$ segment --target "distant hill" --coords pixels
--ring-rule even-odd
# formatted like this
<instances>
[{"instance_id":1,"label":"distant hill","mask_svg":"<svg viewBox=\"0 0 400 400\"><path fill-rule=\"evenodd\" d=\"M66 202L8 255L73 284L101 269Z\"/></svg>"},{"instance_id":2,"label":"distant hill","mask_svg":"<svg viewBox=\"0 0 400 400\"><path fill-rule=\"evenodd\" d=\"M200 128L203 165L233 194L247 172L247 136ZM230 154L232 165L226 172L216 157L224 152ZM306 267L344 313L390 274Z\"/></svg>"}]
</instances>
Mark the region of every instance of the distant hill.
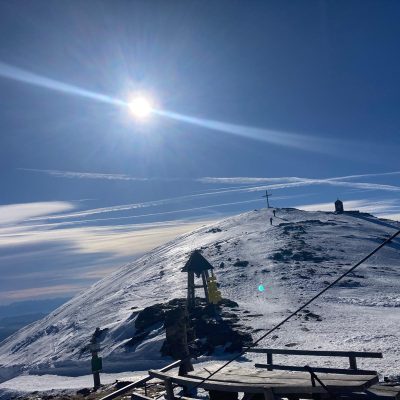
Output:
<instances>
[{"instance_id":1,"label":"distant hill","mask_svg":"<svg viewBox=\"0 0 400 400\"><path fill-rule=\"evenodd\" d=\"M236 301L248 313L239 315L241 322L260 335L333 280L399 228L400 223L379 219L369 214L351 213L306 212L294 209L278 209L271 225L272 210L263 209L241 214L181 236L123 267L38 321L22 329L0 344L0 376L4 380L25 371L30 372L69 374L85 374L90 371L89 354L87 346L97 326L101 329L103 365L105 372L152 368L166 364L169 360L161 356L160 349L164 340L164 327L157 323L146 336L132 344L138 311L144 307L186 295L186 275L180 271L193 249L199 249L214 267L223 297ZM335 288L329 291L306 311L280 329L278 333L266 339L264 345L270 347L289 347L311 349L366 350L383 351L384 360L360 361L361 366L390 374L400 374L400 337L398 331L400 324L400 239L397 238ZM260 284L265 290L259 292Z\"/></svg>"},{"instance_id":2,"label":"distant hill","mask_svg":"<svg viewBox=\"0 0 400 400\"><path fill-rule=\"evenodd\" d=\"M55 299L33 300L16 302L8 305L0 306L0 342L2 341L12 334L25 326L42 318L71 298L57 298Z\"/></svg>"},{"instance_id":3,"label":"distant hill","mask_svg":"<svg viewBox=\"0 0 400 400\"><path fill-rule=\"evenodd\" d=\"M43 313L41 314L47 314L66 302L71 298L69 297L67 298L58 298L38 300L21 301L12 303L7 305L0 306L0 319L6 317L13 317L23 315Z\"/></svg>"}]
</instances>

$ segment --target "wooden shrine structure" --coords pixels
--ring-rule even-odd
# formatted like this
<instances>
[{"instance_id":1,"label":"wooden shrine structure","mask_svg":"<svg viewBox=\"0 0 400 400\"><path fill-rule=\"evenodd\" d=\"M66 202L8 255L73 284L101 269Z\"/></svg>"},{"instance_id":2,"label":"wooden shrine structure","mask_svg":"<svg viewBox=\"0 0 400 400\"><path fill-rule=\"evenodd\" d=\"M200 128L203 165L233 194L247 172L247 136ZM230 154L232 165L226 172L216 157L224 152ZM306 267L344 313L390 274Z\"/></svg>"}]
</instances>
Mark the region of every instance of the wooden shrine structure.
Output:
<instances>
[{"instance_id":1,"label":"wooden shrine structure","mask_svg":"<svg viewBox=\"0 0 400 400\"><path fill-rule=\"evenodd\" d=\"M185 265L181 271L183 272L187 272L188 276L187 281L187 301L188 309L193 309L195 306L195 289L203 289L207 303L217 304L221 297L220 293L217 288L216 278L213 273L213 267L198 250L193 251ZM202 279L202 284L195 284L195 276Z\"/></svg>"}]
</instances>

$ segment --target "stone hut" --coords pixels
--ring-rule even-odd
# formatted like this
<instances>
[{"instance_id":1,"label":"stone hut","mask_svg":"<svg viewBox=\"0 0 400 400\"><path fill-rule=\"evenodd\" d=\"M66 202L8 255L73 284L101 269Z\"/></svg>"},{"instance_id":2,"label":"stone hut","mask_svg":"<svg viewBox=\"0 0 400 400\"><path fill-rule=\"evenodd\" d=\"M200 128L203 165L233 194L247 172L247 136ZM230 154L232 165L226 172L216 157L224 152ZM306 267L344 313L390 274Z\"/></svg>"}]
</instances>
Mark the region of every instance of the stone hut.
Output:
<instances>
[{"instance_id":1,"label":"stone hut","mask_svg":"<svg viewBox=\"0 0 400 400\"><path fill-rule=\"evenodd\" d=\"M338 213L343 213L344 211L343 202L340 200L338 198L335 202L335 212Z\"/></svg>"}]
</instances>

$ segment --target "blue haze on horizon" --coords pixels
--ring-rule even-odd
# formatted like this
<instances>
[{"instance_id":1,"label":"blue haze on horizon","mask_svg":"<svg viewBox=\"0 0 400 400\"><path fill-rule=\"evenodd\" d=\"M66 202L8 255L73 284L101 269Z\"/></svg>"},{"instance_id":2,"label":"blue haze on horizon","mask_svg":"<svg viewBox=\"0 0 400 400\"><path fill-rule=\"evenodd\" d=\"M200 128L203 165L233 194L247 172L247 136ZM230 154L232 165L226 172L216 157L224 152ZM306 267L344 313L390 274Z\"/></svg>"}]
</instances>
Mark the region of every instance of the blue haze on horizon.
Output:
<instances>
[{"instance_id":1,"label":"blue haze on horizon","mask_svg":"<svg viewBox=\"0 0 400 400\"><path fill-rule=\"evenodd\" d=\"M0 224L0 305L27 299L38 299L70 296L145 251L199 225L227 216L265 206L264 190L271 190L273 206L329 210L338 196L349 207L400 220L399 181L400 105L400 3L396 1L234 1L201 2L96 0L60 2L42 1L28 2L4 0L0 4ZM158 109L147 121L136 122L123 105L136 92L148 93Z\"/></svg>"}]
</instances>

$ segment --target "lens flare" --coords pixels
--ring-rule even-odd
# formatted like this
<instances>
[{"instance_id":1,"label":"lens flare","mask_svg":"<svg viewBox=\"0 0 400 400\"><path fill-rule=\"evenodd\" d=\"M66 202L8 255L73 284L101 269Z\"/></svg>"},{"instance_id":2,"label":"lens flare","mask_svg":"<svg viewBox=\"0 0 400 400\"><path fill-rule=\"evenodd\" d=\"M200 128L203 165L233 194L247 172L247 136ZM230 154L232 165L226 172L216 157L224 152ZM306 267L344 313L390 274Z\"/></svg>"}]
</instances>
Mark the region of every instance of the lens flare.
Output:
<instances>
[{"instance_id":1,"label":"lens flare","mask_svg":"<svg viewBox=\"0 0 400 400\"><path fill-rule=\"evenodd\" d=\"M151 103L147 98L140 96L133 98L129 103L129 108L134 117L138 119L144 119L148 118L151 113L153 108L152 107Z\"/></svg>"},{"instance_id":2,"label":"lens flare","mask_svg":"<svg viewBox=\"0 0 400 400\"><path fill-rule=\"evenodd\" d=\"M262 284L258 286L258 290L261 292L265 291L265 289L264 284L263 286Z\"/></svg>"}]
</instances>

